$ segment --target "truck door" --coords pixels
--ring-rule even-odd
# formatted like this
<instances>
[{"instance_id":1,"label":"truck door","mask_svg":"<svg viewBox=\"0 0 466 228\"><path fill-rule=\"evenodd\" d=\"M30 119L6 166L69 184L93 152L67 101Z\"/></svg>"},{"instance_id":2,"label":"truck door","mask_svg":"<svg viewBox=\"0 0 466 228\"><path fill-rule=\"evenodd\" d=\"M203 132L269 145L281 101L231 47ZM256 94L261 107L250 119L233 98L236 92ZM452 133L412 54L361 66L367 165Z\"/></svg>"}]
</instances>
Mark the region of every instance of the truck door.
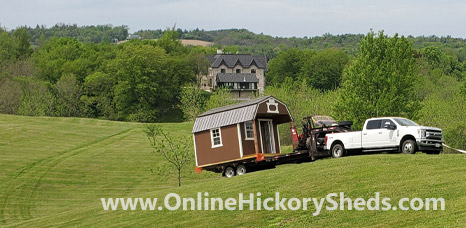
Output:
<instances>
[{"instance_id":1,"label":"truck door","mask_svg":"<svg viewBox=\"0 0 466 228\"><path fill-rule=\"evenodd\" d=\"M381 140L380 133L382 129L381 130L382 120L380 119L378 120L369 120L366 125L362 132L361 142L362 144L362 148L373 148L382 147L380 146Z\"/></svg>"},{"instance_id":2,"label":"truck door","mask_svg":"<svg viewBox=\"0 0 466 228\"><path fill-rule=\"evenodd\" d=\"M387 147L396 147L398 146L397 141L396 128L396 124L392 121L389 119L383 119L382 122L382 127L380 137L381 143L380 141L380 146Z\"/></svg>"}]
</instances>

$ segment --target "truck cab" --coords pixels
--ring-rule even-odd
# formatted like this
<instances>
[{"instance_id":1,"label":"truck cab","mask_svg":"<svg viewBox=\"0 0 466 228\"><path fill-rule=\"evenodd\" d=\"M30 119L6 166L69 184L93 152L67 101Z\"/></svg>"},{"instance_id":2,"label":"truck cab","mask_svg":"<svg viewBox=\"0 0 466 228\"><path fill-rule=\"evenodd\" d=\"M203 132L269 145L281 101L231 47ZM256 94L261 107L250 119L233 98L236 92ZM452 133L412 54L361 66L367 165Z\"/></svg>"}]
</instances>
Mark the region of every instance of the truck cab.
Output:
<instances>
[{"instance_id":1,"label":"truck cab","mask_svg":"<svg viewBox=\"0 0 466 228\"><path fill-rule=\"evenodd\" d=\"M373 118L366 120L362 131L347 132L331 134L327 135L325 149L331 152L332 156L337 157L343 156L345 152L353 150L359 150L364 152L375 151L398 151L407 154L412 154L418 151L422 151L428 153L437 154L441 152L443 140L442 130L438 128L421 126L408 119L399 117L382 117L380 118Z\"/></svg>"}]
</instances>

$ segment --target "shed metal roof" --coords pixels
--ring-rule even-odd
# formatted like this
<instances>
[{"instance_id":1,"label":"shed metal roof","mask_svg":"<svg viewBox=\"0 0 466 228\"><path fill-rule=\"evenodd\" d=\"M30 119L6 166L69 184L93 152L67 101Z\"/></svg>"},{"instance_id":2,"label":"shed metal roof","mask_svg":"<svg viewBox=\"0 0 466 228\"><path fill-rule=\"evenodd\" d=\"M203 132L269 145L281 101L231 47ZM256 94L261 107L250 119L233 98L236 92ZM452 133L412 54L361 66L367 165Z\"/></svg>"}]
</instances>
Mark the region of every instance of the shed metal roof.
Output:
<instances>
[{"instance_id":1,"label":"shed metal roof","mask_svg":"<svg viewBox=\"0 0 466 228\"><path fill-rule=\"evenodd\" d=\"M247 121L254 120L256 113L257 105L273 97L271 96L257 98L249 101L244 102L213 109L203 113L196 118L193 128L192 133L194 133L211 129L235 124L240 123Z\"/></svg>"},{"instance_id":2,"label":"shed metal roof","mask_svg":"<svg viewBox=\"0 0 466 228\"><path fill-rule=\"evenodd\" d=\"M250 83L258 82L258 79L254 73L220 73L218 74L217 75L217 81L220 82L252 82Z\"/></svg>"}]
</instances>

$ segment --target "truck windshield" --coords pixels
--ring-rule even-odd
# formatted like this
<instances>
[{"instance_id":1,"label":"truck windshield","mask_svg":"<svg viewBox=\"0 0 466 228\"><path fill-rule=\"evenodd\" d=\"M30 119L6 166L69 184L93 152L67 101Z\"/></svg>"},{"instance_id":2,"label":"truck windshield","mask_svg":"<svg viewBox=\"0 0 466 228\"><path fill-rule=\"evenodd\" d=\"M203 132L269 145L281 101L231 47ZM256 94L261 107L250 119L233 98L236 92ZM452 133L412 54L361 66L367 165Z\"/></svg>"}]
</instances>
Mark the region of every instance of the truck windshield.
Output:
<instances>
[{"instance_id":1,"label":"truck windshield","mask_svg":"<svg viewBox=\"0 0 466 228\"><path fill-rule=\"evenodd\" d=\"M419 126L418 124L408 119L402 118L393 118L399 125L404 126Z\"/></svg>"}]
</instances>

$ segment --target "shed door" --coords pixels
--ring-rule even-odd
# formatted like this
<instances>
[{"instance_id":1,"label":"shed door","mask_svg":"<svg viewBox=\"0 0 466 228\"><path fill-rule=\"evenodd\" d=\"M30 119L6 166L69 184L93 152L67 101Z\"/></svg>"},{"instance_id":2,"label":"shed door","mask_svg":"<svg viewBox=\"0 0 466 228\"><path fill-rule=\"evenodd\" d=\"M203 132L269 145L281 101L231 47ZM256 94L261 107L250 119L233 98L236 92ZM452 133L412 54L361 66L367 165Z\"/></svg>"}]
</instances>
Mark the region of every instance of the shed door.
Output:
<instances>
[{"instance_id":1,"label":"shed door","mask_svg":"<svg viewBox=\"0 0 466 228\"><path fill-rule=\"evenodd\" d=\"M265 153L276 153L275 146L274 138L273 125L271 120L259 120L260 130L262 148L262 152Z\"/></svg>"}]
</instances>

